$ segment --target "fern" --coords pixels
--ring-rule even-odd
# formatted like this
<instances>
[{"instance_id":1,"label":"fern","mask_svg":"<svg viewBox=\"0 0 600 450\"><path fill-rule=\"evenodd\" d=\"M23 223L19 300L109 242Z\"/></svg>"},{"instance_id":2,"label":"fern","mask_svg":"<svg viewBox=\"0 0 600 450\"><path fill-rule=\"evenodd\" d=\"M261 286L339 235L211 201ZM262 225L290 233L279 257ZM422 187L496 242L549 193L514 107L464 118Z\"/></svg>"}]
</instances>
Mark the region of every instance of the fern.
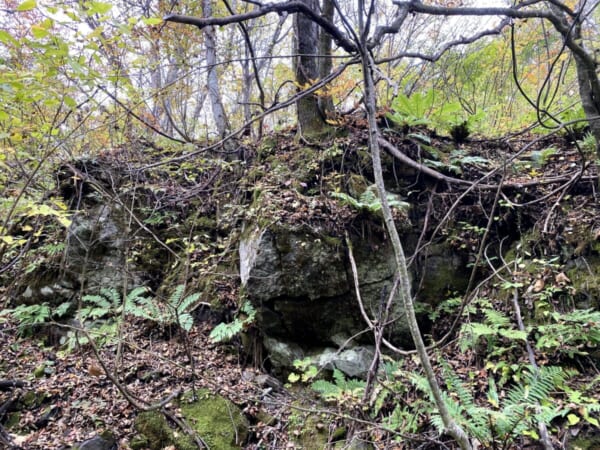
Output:
<instances>
[{"instance_id":1,"label":"fern","mask_svg":"<svg viewBox=\"0 0 600 450\"><path fill-rule=\"evenodd\" d=\"M165 304L161 304L156 300L141 295L148 291L144 289L133 290L128 297L126 305L126 311L132 315L164 325L168 325L175 324L187 332L190 331L193 325L193 318L190 312L193 307L197 304L200 294L196 293L190 295L182 299L185 289L185 285L178 285L171 294Z\"/></svg>"},{"instance_id":2,"label":"fern","mask_svg":"<svg viewBox=\"0 0 600 450\"><path fill-rule=\"evenodd\" d=\"M485 341L489 348L493 347L499 335L513 341L525 341L527 337L527 332L516 329L511 323L510 319L502 312L489 308L484 308L485 322L475 322L463 324L460 331L459 340L459 346L462 351L476 346L482 337Z\"/></svg>"},{"instance_id":3,"label":"fern","mask_svg":"<svg viewBox=\"0 0 600 450\"><path fill-rule=\"evenodd\" d=\"M494 431L501 438L506 439L526 434L534 434L538 423L549 425L553 419L565 413L560 406L552 404L551 393L564 384L568 374L561 367L540 367L537 373L532 369L523 372L522 382L515 385L508 391L502 409L494 414Z\"/></svg>"},{"instance_id":4,"label":"fern","mask_svg":"<svg viewBox=\"0 0 600 450\"><path fill-rule=\"evenodd\" d=\"M476 405L472 394L447 364L441 363L447 385L447 392L452 392L453 396L443 393L444 400L450 413L464 428L484 445L491 443L494 439L510 442L525 434L533 435L539 421L549 425L555 418L565 415L567 411L562 409L560 405L553 403L551 393L563 385L569 374L559 367L541 367L536 375L532 369L523 371L522 381L509 389L503 402L500 404L495 382L490 378L487 396L492 408ZM417 374L411 374L409 378L416 388L432 397L426 378ZM438 413L432 413L431 422L440 432L444 431L444 424Z\"/></svg>"},{"instance_id":5,"label":"fern","mask_svg":"<svg viewBox=\"0 0 600 450\"><path fill-rule=\"evenodd\" d=\"M19 335L24 335L32 331L36 325L42 324L50 320L52 316L52 312L49 304L45 302L41 304L29 305L20 305L12 309L5 309L0 311L0 323L2 323L2 317L11 316L19 322Z\"/></svg>"},{"instance_id":6,"label":"fern","mask_svg":"<svg viewBox=\"0 0 600 450\"><path fill-rule=\"evenodd\" d=\"M347 194L334 192L330 194L333 197L342 200L342 202L347 204L356 210L372 213L380 213L382 206L376 185L371 185L360 195L359 200ZM387 192L386 191L386 196L388 203L391 208L395 208L401 211L406 211L410 208L410 204L403 201L399 195Z\"/></svg>"},{"instance_id":7,"label":"fern","mask_svg":"<svg viewBox=\"0 0 600 450\"><path fill-rule=\"evenodd\" d=\"M227 342L237 335L254 322L256 315L256 311L250 302L245 301L240 308L242 315L237 317L230 323L219 323L210 333L209 337L214 343Z\"/></svg>"},{"instance_id":8,"label":"fern","mask_svg":"<svg viewBox=\"0 0 600 450\"><path fill-rule=\"evenodd\" d=\"M349 379L347 380L342 372L338 369L334 369L333 374L333 382L321 379L315 381L311 384L311 388L320 394L324 399L329 401L334 400L343 401L344 397L359 398L364 390L366 384L363 380Z\"/></svg>"}]
</instances>

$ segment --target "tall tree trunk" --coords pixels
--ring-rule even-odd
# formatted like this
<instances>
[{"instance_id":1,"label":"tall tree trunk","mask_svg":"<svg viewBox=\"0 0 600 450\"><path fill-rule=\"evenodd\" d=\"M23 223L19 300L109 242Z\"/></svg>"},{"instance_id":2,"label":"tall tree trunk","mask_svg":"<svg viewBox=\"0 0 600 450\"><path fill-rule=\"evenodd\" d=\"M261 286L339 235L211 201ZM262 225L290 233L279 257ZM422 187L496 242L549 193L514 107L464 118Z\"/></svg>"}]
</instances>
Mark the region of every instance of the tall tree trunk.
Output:
<instances>
[{"instance_id":1,"label":"tall tree trunk","mask_svg":"<svg viewBox=\"0 0 600 450\"><path fill-rule=\"evenodd\" d=\"M451 415L444 400L441 389L437 380L420 331L411 294L410 278L403 248L387 198L384 183L378 135L378 127L376 121L376 96L372 70L374 62L365 48L363 55L363 76L365 83L365 104L369 129L369 146L372 159L375 182L379 193L385 225L394 250L396 265L400 280L399 287L399 295L402 300L409 330L435 402L447 432L452 436L463 450L471 450L472 448L467 434Z\"/></svg>"},{"instance_id":2,"label":"tall tree trunk","mask_svg":"<svg viewBox=\"0 0 600 450\"><path fill-rule=\"evenodd\" d=\"M217 129L218 134L221 138L225 136L229 133L230 129L229 121L225 112L219 87L219 83L217 70L216 45L216 34L213 26L204 28L205 46L205 53L207 69L207 86L213 114L213 119ZM203 17L212 17L212 9L211 0L202 0Z\"/></svg>"},{"instance_id":3,"label":"tall tree trunk","mask_svg":"<svg viewBox=\"0 0 600 450\"><path fill-rule=\"evenodd\" d=\"M296 80L301 89L315 82L319 77L319 60L317 56L319 51L319 29L315 22L302 14L295 14L295 30L296 54L294 67ZM312 94L297 100L297 114L299 130L302 135L309 138L317 137L326 131L326 123L319 107L318 95ZM319 0L300 0L314 11L319 11Z\"/></svg>"},{"instance_id":4,"label":"tall tree trunk","mask_svg":"<svg viewBox=\"0 0 600 450\"><path fill-rule=\"evenodd\" d=\"M575 64L576 64L579 92L584 112L589 122L590 129L596 140L596 145L597 156L600 157L600 83L594 67L590 67L584 60L577 55L574 55Z\"/></svg>"},{"instance_id":5,"label":"tall tree trunk","mask_svg":"<svg viewBox=\"0 0 600 450\"><path fill-rule=\"evenodd\" d=\"M319 42L319 52L320 56L319 60L319 77L323 78L330 74L333 62L331 57L332 55L332 36L320 29ZM319 108L323 117L327 118L332 116L334 112L333 98L329 95L323 95L318 98ZM333 0L323 0L322 9L322 16L333 24L334 12L334 7Z\"/></svg>"},{"instance_id":6,"label":"tall tree trunk","mask_svg":"<svg viewBox=\"0 0 600 450\"><path fill-rule=\"evenodd\" d=\"M593 51L585 48L582 38L582 22L588 15L584 12L571 19L567 17L563 10L551 2L547 2L549 9L556 18L556 22L552 22L555 28L564 38L567 46L572 51L576 67L579 92L582 105L585 115L589 122L590 129L596 140L596 154L600 158L600 80L596 71L597 67L596 62L593 56ZM577 7L580 8L585 8L585 2L579 1Z\"/></svg>"}]
</instances>

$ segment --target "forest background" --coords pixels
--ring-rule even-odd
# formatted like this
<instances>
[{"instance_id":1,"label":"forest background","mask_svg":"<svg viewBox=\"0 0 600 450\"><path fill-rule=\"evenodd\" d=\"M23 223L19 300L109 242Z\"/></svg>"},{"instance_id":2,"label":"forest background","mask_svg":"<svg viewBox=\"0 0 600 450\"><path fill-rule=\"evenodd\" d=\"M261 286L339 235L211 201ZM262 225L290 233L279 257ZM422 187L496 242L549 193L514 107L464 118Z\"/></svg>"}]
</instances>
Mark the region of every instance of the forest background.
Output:
<instances>
[{"instance_id":1,"label":"forest background","mask_svg":"<svg viewBox=\"0 0 600 450\"><path fill-rule=\"evenodd\" d=\"M79 160L111 159L139 174L159 170L181 179L210 174L217 161L225 171L244 171L255 149L268 137L288 133L290 142L309 146L325 142L333 148L345 129L359 125L365 132L378 200L374 200L395 253L399 276L398 301L403 302L423 377L412 381L421 395L432 396L424 415L462 448L510 446L527 438L553 449L568 426L597 428L596 376L587 390L566 381L573 374L558 364L545 369L539 359L560 362L565 358L587 357L598 344L598 310L586 309L551 309L533 347L516 302L508 315L493 316L494 305L478 304L481 320L460 329L474 346L501 336L511 351L521 350L526 359L487 367L501 378L488 378L483 395L489 403L484 411L473 393L443 367L441 355L425 347L413 305L406 258L386 189L381 159L382 149L401 159L399 150L382 136L389 128L432 154L438 137L456 143L455 153L411 163L438 182L468 177L461 164L479 164L496 173L507 166L516 167L519 182L560 183L542 196L551 199L547 218L580 180L594 181L600 135L600 84L596 73L599 35L597 1L534 0L488 4L464 1L362 1L308 0L272 3L254 1L148 2L111 1L50 2L5 0L0 13L0 141L3 149L0 155L0 262L6 295L15 281L35 271L47 260L65 254L64 237L78 209L57 193L57 170ZM422 424L410 421L411 410L387 405L401 384L379 384L375 369L363 384L353 385L341 377L317 386L327 398L345 402L347 396L370 406L360 420L374 420L385 435L384 441L421 430ZM532 162L516 164L516 155L506 153L494 163L462 143L484 139L522 148L549 137L565 140L577 157L550 143L528 154ZM32 326L51 319L56 312L37 304L17 311L5 296L5 316ZM182 236L161 242L172 253L193 254L200 245L223 251L223 242L201 242ZM540 265L554 276L555 283L540 287L548 304L569 277L556 281L562 270L546 253ZM189 333L188 312L199 300L179 292L176 324ZM444 305L460 317L471 300L467 294ZM503 287L508 291L527 290L529 285L513 278ZM491 226L474 230L482 250ZM361 209L366 205L338 191L337 198ZM382 330L375 321L368 323L376 342L381 342ZM561 391L561 409L552 408L554 391ZM482 173L478 180L468 180L469 187L492 178ZM303 381L312 381L311 369L304 367ZM560 176L567 168L577 174L564 180ZM503 178L497 184L498 192L511 184ZM495 382L500 382L510 394L499 394ZM169 191L168 182L150 189ZM545 170L546 161L563 161ZM167 216L152 219L171 225ZM506 208L519 207L504 198ZM380 353L375 368L386 359Z\"/></svg>"}]
</instances>

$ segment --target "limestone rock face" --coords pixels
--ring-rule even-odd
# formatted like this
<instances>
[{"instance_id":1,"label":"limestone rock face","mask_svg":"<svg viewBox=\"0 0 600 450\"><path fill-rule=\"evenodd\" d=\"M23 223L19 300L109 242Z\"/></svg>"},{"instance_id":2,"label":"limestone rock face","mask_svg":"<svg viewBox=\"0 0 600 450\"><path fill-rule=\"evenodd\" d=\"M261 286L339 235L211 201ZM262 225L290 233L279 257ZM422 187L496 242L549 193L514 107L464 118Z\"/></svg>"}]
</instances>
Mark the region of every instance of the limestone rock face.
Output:
<instances>
[{"instance_id":1,"label":"limestone rock face","mask_svg":"<svg viewBox=\"0 0 600 450\"><path fill-rule=\"evenodd\" d=\"M333 297L348 290L345 263L342 252L338 251L319 234L308 230L296 230L281 228L276 230L266 229L253 231L240 243L241 279L251 297L263 299L281 297L315 299L326 297ZM339 240L333 244L342 245Z\"/></svg>"},{"instance_id":2,"label":"limestone rock face","mask_svg":"<svg viewBox=\"0 0 600 450\"><path fill-rule=\"evenodd\" d=\"M99 204L88 208L84 212L75 214L67 233L66 252L62 270L49 270L43 267L32 275L18 299L19 303L32 304L44 302L54 305L71 300L79 291L79 286L84 285L87 292L99 292L101 288L112 288L119 289L123 284L123 276L128 276L130 286L140 283L134 270L124 273L126 242L129 238L125 218L125 211L115 206Z\"/></svg>"},{"instance_id":3,"label":"limestone rock face","mask_svg":"<svg viewBox=\"0 0 600 450\"><path fill-rule=\"evenodd\" d=\"M346 339L359 333L366 327L356 298L352 274L344 241L324 234L318 230L307 227L296 228L282 225L261 229L257 227L245 232L240 245L240 270L242 282L247 296L257 309L257 318L264 335L267 350L272 356L272 364L278 367L289 367L291 355L298 356L302 349L314 354L314 349L340 345ZM373 243L355 236L353 244L363 304L370 317L376 316L383 294L386 298L393 284L394 264L392 249L385 243ZM390 329L390 335L400 345L410 345L406 339L409 335L404 320L397 320ZM362 367L357 369L354 362L344 365L343 359L347 357L354 361L357 355L349 354L339 358L340 364L333 365L351 376L364 372ZM396 300L392 313L396 317L402 317L402 305ZM359 342L368 342L370 335L364 334L357 342L351 341L346 345L346 350Z\"/></svg>"},{"instance_id":4,"label":"limestone rock face","mask_svg":"<svg viewBox=\"0 0 600 450\"><path fill-rule=\"evenodd\" d=\"M129 228L132 221L129 214L121 204L131 204L130 195L125 193L122 202L103 198L85 182L70 168L65 167L58 170L57 177L60 181L58 188L63 196L64 201L73 208L70 225L66 233L65 248L60 260L50 261L39 266L25 279L16 297L16 302L26 304L48 303L51 307L70 301L80 293L82 285L86 293L97 293L102 288L122 289L124 276L128 277L129 286L140 285L140 270L130 263L126 272L125 255L133 235ZM122 168L83 159L72 162L74 166L83 173L88 173L107 190L117 189L123 176ZM76 187L72 186L74 179L79 183Z\"/></svg>"}]
</instances>

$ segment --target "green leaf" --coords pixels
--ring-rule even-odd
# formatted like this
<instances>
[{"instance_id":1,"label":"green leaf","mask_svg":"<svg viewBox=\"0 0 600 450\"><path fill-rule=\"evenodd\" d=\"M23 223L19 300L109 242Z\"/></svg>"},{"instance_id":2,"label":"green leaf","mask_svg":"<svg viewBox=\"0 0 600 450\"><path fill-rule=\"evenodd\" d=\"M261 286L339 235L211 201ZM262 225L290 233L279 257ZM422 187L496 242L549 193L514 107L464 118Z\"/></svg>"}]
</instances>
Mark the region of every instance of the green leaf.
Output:
<instances>
[{"instance_id":1,"label":"green leaf","mask_svg":"<svg viewBox=\"0 0 600 450\"><path fill-rule=\"evenodd\" d=\"M567 415L567 419L570 425L574 425L578 423L580 420L580 418L576 415L572 413L571 413Z\"/></svg>"},{"instance_id":2,"label":"green leaf","mask_svg":"<svg viewBox=\"0 0 600 450\"><path fill-rule=\"evenodd\" d=\"M68 312L68 311L71 306L71 302L65 302L60 305L54 310L54 314L58 317L61 317Z\"/></svg>"},{"instance_id":3,"label":"green leaf","mask_svg":"<svg viewBox=\"0 0 600 450\"><path fill-rule=\"evenodd\" d=\"M184 313L179 316L179 324L183 330L184 329L187 333L188 332L192 329L193 323L193 317L188 313Z\"/></svg>"},{"instance_id":4,"label":"green leaf","mask_svg":"<svg viewBox=\"0 0 600 450\"><path fill-rule=\"evenodd\" d=\"M32 25L31 29L33 36L37 39L41 39L49 35L49 34L48 30L38 25Z\"/></svg>"},{"instance_id":5,"label":"green leaf","mask_svg":"<svg viewBox=\"0 0 600 450\"><path fill-rule=\"evenodd\" d=\"M4 30L0 30L0 42L2 42L6 44L10 43L15 44L18 42L11 34Z\"/></svg>"},{"instance_id":6,"label":"green leaf","mask_svg":"<svg viewBox=\"0 0 600 450\"><path fill-rule=\"evenodd\" d=\"M16 9L18 11L28 11L33 9L37 6L36 0L26 0L20 4Z\"/></svg>"},{"instance_id":7,"label":"green leaf","mask_svg":"<svg viewBox=\"0 0 600 450\"><path fill-rule=\"evenodd\" d=\"M112 9L112 4L93 1L89 1L86 5L88 9L87 13L90 15L95 14L101 14L99 15L105 14Z\"/></svg>"},{"instance_id":8,"label":"green leaf","mask_svg":"<svg viewBox=\"0 0 600 450\"><path fill-rule=\"evenodd\" d=\"M295 383L299 381L300 380L300 376L298 374L294 373L290 373L288 376L288 381L291 383Z\"/></svg>"},{"instance_id":9,"label":"green leaf","mask_svg":"<svg viewBox=\"0 0 600 450\"><path fill-rule=\"evenodd\" d=\"M599 427L600 425L599 421L595 418L588 416L584 419L589 423L597 427Z\"/></svg>"},{"instance_id":10,"label":"green leaf","mask_svg":"<svg viewBox=\"0 0 600 450\"><path fill-rule=\"evenodd\" d=\"M163 22L163 19L156 17L151 17L149 18L143 18L142 21L144 24L149 25L157 25Z\"/></svg>"},{"instance_id":11,"label":"green leaf","mask_svg":"<svg viewBox=\"0 0 600 450\"><path fill-rule=\"evenodd\" d=\"M64 99L65 104L70 108L73 109L77 106L77 102L71 97L69 96L65 96Z\"/></svg>"}]
</instances>

